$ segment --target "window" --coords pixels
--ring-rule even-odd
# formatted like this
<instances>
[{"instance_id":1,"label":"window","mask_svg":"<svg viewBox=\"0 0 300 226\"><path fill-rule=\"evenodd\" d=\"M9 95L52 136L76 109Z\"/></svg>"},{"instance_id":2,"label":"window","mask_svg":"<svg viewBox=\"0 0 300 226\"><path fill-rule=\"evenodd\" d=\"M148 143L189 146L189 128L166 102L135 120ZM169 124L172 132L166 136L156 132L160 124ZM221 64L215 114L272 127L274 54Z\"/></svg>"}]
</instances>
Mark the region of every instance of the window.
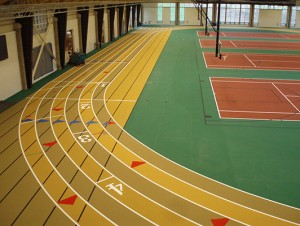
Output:
<instances>
[{"instance_id":1,"label":"window","mask_svg":"<svg viewBox=\"0 0 300 226\"><path fill-rule=\"evenodd\" d=\"M180 5L179 19L180 23L184 23L184 7L180 6L182 5L181 3Z\"/></svg>"},{"instance_id":2,"label":"window","mask_svg":"<svg viewBox=\"0 0 300 226\"><path fill-rule=\"evenodd\" d=\"M175 10L176 4L174 3L170 3L170 8L171 6L170 11L170 21L174 23L175 21Z\"/></svg>"},{"instance_id":3,"label":"window","mask_svg":"<svg viewBox=\"0 0 300 226\"><path fill-rule=\"evenodd\" d=\"M220 21L221 23L226 24L249 24L250 12L250 5L248 4L221 4Z\"/></svg>"},{"instance_id":4,"label":"window","mask_svg":"<svg viewBox=\"0 0 300 226\"><path fill-rule=\"evenodd\" d=\"M300 15L300 6L294 6L296 7L292 7L291 23L291 25L289 26L294 27L296 26L296 16L299 12Z\"/></svg>"},{"instance_id":5,"label":"window","mask_svg":"<svg viewBox=\"0 0 300 226\"><path fill-rule=\"evenodd\" d=\"M158 3L158 7L157 10L158 8L157 21L158 23L162 23L163 19L162 14L162 6L163 4L162 3Z\"/></svg>"},{"instance_id":6,"label":"window","mask_svg":"<svg viewBox=\"0 0 300 226\"><path fill-rule=\"evenodd\" d=\"M162 23L163 21L163 8L170 8L170 12L169 19L170 17L170 22L175 22L175 13L176 9L175 11L176 4L174 3L158 3L158 7L157 10L158 8L157 21L158 23Z\"/></svg>"},{"instance_id":7,"label":"window","mask_svg":"<svg viewBox=\"0 0 300 226\"><path fill-rule=\"evenodd\" d=\"M227 8L227 4L221 4L220 15L220 23L226 24L226 16Z\"/></svg>"},{"instance_id":8,"label":"window","mask_svg":"<svg viewBox=\"0 0 300 226\"><path fill-rule=\"evenodd\" d=\"M250 7L249 3L247 6L247 4L243 4L242 6L241 4L240 24L249 24L250 18Z\"/></svg>"},{"instance_id":9,"label":"window","mask_svg":"<svg viewBox=\"0 0 300 226\"><path fill-rule=\"evenodd\" d=\"M46 32L48 25L48 19L46 11L39 11L41 12L36 12L34 15L33 23L36 30L38 32L43 33L41 32Z\"/></svg>"}]
</instances>

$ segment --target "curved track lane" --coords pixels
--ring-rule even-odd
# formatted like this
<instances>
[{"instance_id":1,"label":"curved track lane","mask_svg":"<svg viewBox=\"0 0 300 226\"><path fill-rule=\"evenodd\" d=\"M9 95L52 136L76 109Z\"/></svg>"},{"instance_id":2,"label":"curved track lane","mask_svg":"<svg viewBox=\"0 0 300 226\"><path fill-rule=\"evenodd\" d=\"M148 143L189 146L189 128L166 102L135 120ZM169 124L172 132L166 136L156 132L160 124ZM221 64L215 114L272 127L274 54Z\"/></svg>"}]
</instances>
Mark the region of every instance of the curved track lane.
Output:
<instances>
[{"instance_id":1,"label":"curved track lane","mask_svg":"<svg viewBox=\"0 0 300 226\"><path fill-rule=\"evenodd\" d=\"M44 222L66 222L66 224L91 225L194 225L211 225L217 221L228 221L227 225L300 225L300 213L298 209L282 205L235 189L195 173L161 156L128 134L123 128L155 64L171 33L171 29L140 29L126 36L87 60L87 65L73 68L35 93L26 104L19 122L19 136L23 154L30 169L41 187L53 203L52 209L47 217L41 218ZM59 216L60 211L67 217L63 221Z\"/></svg>"}]
</instances>

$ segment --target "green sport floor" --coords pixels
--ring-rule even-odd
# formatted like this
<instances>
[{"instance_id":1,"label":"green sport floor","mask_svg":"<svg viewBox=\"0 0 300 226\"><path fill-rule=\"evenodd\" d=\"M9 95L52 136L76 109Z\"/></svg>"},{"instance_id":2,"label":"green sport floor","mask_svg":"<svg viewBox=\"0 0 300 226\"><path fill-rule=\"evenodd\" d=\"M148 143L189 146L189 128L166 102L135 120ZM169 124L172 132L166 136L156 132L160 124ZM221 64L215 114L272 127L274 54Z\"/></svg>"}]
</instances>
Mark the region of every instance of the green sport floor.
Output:
<instances>
[{"instance_id":1,"label":"green sport floor","mask_svg":"<svg viewBox=\"0 0 300 226\"><path fill-rule=\"evenodd\" d=\"M164 156L188 168L206 176L244 191L295 207L300 208L300 121L275 121L219 119L215 101L210 83L209 77L265 78L280 79L291 79L296 80L300 79L300 71L252 70L226 69L207 69L201 51L214 51L214 49L200 49L198 33L199 29L182 29L173 31L126 125L125 129L142 142ZM300 51L288 51L232 49L227 49L226 52L243 52L293 54L300 54ZM260 30L248 29L244 31L265 32L281 32L283 31ZM222 31L238 31L235 29L222 29Z\"/></svg>"}]
</instances>

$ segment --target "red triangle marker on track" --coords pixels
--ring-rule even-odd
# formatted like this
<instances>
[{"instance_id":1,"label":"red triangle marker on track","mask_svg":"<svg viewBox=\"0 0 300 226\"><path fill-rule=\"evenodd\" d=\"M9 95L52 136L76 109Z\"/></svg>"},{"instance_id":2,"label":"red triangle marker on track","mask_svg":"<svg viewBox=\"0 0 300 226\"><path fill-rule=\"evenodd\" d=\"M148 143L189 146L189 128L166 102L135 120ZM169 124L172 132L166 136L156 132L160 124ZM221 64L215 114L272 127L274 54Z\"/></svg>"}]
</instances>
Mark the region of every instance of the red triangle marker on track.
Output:
<instances>
[{"instance_id":1,"label":"red triangle marker on track","mask_svg":"<svg viewBox=\"0 0 300 226\"><path fill-rule=\"evenodd\" d=\"M51 110L58 111L63 110L63 108L54 108Z\"/></svg>"},{"instance_id":2,"label":"red triangle marker on track","mask_svg":"<svg viewBox=\"0 0 300 226\"><path fill-rule=\"evenodd\" d=\"M79 85L77 86L75 87L77 88L83 88L85 86Z\"/></svg>"},{"instance_id":3,"label":"red triangle marker on track","mask_svg":"<svg viewBox=\"0 0 300 226\"><path fill-rule=\"evenodd\" d=\"M114 124L116 123L111 121L107 123L110 124L108 125Z\"/></svg>"},{"instance_id":4,"label":"red triangle marker on track","mask_svg":"<svg viewBox=\"0 0 300 226\"><path fill-rule=\"evenodd\" d=\"M211 219L212 222L214 226L224 226L228 223L229 219L227 218L221 218L217 219Z\"/></svg>"},{"instance_id":5,"label":"red triangle marker on track","mask_svg":"<svg viewBox=\"0 0 300 226\"><path fill-rule=\"evenodd\" d=\"M72 205L74 204L78 196L76 195L72 195L74 196L71 196L65 199L58 201L59 204L63 204Z\"/></svg>"},{"instance_id":6,"label":"red triangle marker on track","mask_svg":"<svg viewBox=\"0 0 300 226\"><path fill-rule=\"evenodd\" d=\"M145 164L145 162L141 161L132 161L131 168L134 168L143 164Z\"/></svg>"},{"instance_id":7,"label":"red triangle marker on track","mask_svg":"<svg viewBox=\"0 0 300 226\"><path fill-rule=\"evenodd\" d=\"M57 142L58 141L55 141L47 143L42 144L42 145L50 147L56 144Z\"/></svg>"}]
</instances>

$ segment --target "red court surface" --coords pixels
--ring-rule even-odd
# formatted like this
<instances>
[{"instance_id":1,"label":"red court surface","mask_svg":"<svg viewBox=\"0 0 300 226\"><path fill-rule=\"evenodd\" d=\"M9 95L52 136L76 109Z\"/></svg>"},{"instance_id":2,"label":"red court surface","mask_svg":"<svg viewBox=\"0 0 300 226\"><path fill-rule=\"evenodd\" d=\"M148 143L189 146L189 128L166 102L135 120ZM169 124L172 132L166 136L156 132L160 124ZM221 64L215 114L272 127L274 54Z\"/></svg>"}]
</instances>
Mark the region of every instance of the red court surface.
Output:
<instances>
[{"instance_id":1,"label":"red court surface","mask_svg":"<svg viewBox=\"0 0 300 226\"><path fill-rule=\"evenodd\" d=\"M283 34L275 33L270 33L252 32L220 32L220 37L227 37L246 38L261 38L280 39L300 39L300 34L290 33L281 33ZM198 33L198 37L207 37L204 31L199 31ZM212 31L210 32L209 33L209 37L214 37L216 36L216 32Z\"/></svg>"},{"instance_id":2,"label":"red court surface","mask_svg":"<svg viewBox=\"0 0 300 226\"><path fill-rule=\"evenodd\" d=\"M300 80L287 80L265 79L234 78L229 78L211 77L210 79L217 107L220 118L264 120L300 121Z\"/></svg>"},{"instance_id":3,"label":"red court surface","mask_svg":"<svg viewBox=\"0 0 300 226\"><path fill-rule=\"evenodd\" d=\"M278 50L296 50L294 51L300 50L300 42L281 42L267 41L269 42L263 41L258 41L238 40L223 40L221 41L222 45L222 48L231 48L252 49L257 49ZM214 48L216 45L216 41L214 40L209 39L205 39L203 40L199 40L201 48Z\"/></svg>"},{"instance_id":4,"label":"red court surface","mask_svg":"<svg viewBox=\"0 0 300 226\"><path fill-rule=\"evenodd\" d=\"M265 69L272 70L293 70L295 71L300 70L300 55L275 54L263 54L241 53L222 53L222 58L215 57L215 52L203 52L203 55L207 68L211 68L244 69L257 69L261 70Z\"/></svg>"}]
</instances>

